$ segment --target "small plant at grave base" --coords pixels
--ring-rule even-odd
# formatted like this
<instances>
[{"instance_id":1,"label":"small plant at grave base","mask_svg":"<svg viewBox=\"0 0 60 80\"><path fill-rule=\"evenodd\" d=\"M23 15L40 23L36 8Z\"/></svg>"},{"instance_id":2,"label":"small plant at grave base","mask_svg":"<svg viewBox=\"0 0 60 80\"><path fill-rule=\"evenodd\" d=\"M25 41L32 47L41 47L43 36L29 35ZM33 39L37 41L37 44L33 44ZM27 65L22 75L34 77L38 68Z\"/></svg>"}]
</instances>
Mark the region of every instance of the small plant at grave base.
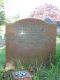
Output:
<instances>
[{"instance_id":1,"label":"small plant at grave base","mask_svg":"<svg viewBox=\"0 0 60 80\"><path fill-rule=\"evenodd\" d=\"M25 68L24 67L19 59L15 59L17 60L14 60L14 65L16 70L20 70Z\"/></svg>"}]
</instances>

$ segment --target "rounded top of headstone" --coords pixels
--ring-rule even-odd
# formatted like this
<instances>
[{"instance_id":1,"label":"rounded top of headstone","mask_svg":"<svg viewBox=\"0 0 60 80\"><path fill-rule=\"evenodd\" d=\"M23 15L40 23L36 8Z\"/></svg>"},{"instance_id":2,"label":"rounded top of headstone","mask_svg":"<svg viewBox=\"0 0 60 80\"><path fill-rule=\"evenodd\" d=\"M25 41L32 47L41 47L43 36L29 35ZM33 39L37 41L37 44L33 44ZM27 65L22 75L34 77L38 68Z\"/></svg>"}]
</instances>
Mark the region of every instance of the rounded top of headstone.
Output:
<instances>
[{"instance_id":1,"label":"rounded top of headstone","mask_svg":"<svg viewBox=\"0 0 60 80\"><path fill-rule=\"evenodd\" d=\"M30 23L41 25L42 23L42 25L46 24L46 25L54 24L49 18L45 19L47 20L45 21L39 19L33 18L26 18L19 20L13 23L7 23L6 26L9 25L7 26L12 25L16 24L14 25L21 24L32 24ZM50 23L51 24L49 24L49 23Z\"/></svg>"}]
</instances>

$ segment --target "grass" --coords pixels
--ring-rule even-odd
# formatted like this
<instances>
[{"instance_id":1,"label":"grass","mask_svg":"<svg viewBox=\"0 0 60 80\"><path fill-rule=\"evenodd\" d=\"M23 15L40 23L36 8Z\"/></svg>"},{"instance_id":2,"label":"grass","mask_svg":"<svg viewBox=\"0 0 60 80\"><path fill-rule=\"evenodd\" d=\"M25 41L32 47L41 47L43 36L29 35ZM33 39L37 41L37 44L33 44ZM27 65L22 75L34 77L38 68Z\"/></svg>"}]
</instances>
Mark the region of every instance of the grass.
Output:
<instances>
[{"instance_id":1,"label":"grass","mask_svg":"<svg viewBox=\"0 0 60 80\"><path fill-rule=\"evenodd\" d=\"M59 40L60 42L60 37L58 38L57 36L57 40L56 49L56 62L60 62L60 45Z\"/></svg>"},{"instance_id":2,"label":"grass","mask_svg":"<svg viewBox=\"0 0 60 80\"><path fill-rule=\"evenodd\" d=\"M5 49L3 48L4 49L0 49L0 65L4 65L5 61Z\"/></svg>"},{"instance_id":3,"label":"grass","mask_svg":"<svg viewBox=\"0 0 60 80\"><path fill-rule=\"evenodd\" d=\"M40 67L42 66L37 66L37 63L36 65L37 67L35 73L33 75L32 80L60 80L60 42L59 44L60 38L58 36L57 38L56 51L55 60L55 64L51 63L50 63L49 67L50 66L49 68L44 66ZM0 52L0 80L6 80L2 78L3 76L3 70L4 70L3 66L5 62L5 49L1 49ZM19 64L20 66L21 64L19 61L15 64L17 64L17 68L19 68ZM11 76L7 78L5 79L7 80L13 80L11 77Z\"/></svg>"}]
</instances>

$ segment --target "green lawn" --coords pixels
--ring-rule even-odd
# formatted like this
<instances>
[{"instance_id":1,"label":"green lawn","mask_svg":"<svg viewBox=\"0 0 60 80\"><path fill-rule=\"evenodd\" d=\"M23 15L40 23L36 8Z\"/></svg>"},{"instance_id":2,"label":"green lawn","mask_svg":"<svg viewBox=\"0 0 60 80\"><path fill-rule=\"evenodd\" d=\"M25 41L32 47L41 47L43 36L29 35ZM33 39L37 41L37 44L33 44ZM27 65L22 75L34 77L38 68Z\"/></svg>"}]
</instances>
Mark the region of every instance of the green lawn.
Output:
<instances>
[{"instance_id":1,"label":"green lawn","mask_svg":"<svg viewBox=\"0 0 60 80\"><path fill-rule=\"evenodd\" d=\"M57 41L56 48L56 57L57 61L59 61L60 63L60 38L57 37Z\"/></svg>"},{"instance_id":2,"label":"green lawn","mask_svg":"<svg viewBox=\"0 0 60 80\"><path fill-rule=\"evenodd\" d=\"M33 79L31 80L60 80L60 38L58 36L57 39L56 44L57 42L56 47L56 51L55 60L56 64L53 64L51 63L49 68L47 67L48 68L44 67L37 66L37 69L33 76ZM5 61L5 49L1 49L0 52L0 65L2 65L0 66L4 65ZM1 78L0 76L0 79L2 80L6 80L2 78L2 73L0 73ZM5 79L8 80L12 80L14 79L8 78ZM1 68L3 70L1 66L0 71L1 71Z\"/></svg>"},{"instance_id":3,"label":"green lawn","mask_svg":"<svg viewBox=\"0 0 60 80\"><path fill-rule=\"evenodd\" d=\"M4 49L0 49L0 65L4 65L5 63L5 49L3 48Z\"/></svg>"}]
</instances>

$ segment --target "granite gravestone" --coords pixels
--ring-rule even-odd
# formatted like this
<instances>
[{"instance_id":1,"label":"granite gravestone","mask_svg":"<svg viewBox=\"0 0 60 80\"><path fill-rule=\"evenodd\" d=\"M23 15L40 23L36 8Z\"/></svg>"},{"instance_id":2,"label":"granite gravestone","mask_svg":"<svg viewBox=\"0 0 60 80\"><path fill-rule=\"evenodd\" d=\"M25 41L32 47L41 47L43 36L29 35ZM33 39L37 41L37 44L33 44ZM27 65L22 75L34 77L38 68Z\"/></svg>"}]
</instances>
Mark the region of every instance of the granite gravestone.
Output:
<instances>
[{"instance_id":1,"label":"granite gravestone","mask_svg":"<svg viewBox=\"0 0 60 80\"><path fill-rule=\"evenodd\" d=\"M27 19L23 19L18 21L14 23L8 24L6 26L6 61L9 62L12 60L12 61L16 59L20 59L20 60L22 64L25 64L30 63L28 64L35 63L36 61L39 62L47 62L51 54L52 56L55 52L56 38L56 26L53 24L49 24L45 22L38 19L33 19L29 18Z\"/></svg>"}]
</instances>

